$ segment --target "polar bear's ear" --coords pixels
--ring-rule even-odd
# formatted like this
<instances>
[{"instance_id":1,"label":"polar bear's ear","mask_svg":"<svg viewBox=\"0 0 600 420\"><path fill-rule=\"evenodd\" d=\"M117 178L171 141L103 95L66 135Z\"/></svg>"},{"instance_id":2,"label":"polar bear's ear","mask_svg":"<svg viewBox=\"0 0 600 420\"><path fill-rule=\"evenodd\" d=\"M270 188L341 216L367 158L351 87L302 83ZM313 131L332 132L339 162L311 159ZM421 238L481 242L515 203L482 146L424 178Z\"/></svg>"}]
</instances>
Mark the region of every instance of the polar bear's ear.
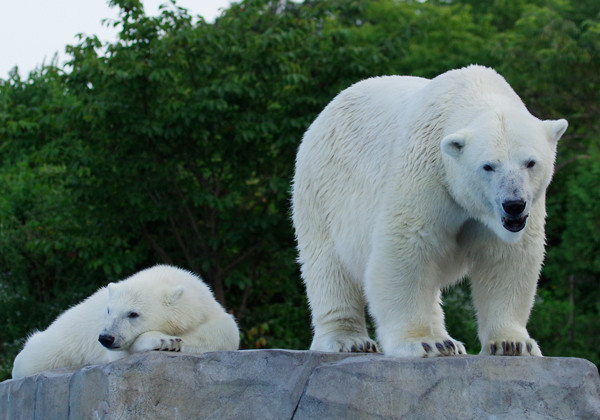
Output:
<instances>
[{"instance_id":1,"label":"polar bear's ear","mask_svg":"<svg viewBox=\"0 0 600 420\"><path fill-rule=\"evenodd\" d=\"M108 291L109 297L114 293L115 287L115 283L110 283L107 285L107 289Z\"/></svg>"},{"instance_id":2,"label":"polar bear's ear","mask_svg":"<svg viewBox=\"0 0 600 420\"><path fill-rule=\"evenodd\" d=\"M441 148L444 153L454 158L458 158L463 151L467 141L466 133L460 131L449 135L443 138L441 142Z\"/></svg>"},{"instance_id":3,"label":"polar bear's ear","mask_svg":"<svg viewBox=\"0 0 600 420\"><path fill-rule=\"evenodd\" d=\"M166 305L172 305L176 303L181 297L182 296L184 291L184 287L180 285L172 288L167 291L164 300Z\"/></svg>"},{"instance_id":4,"label":"polar bear's ear","mask_svg":"<svg viewBox=\"0 0 600 420\"><path fill-rule=\"evenodd\" d=\"M548 136L549 140L555 145L562 136L566 130L568 126L568 122L564 119L557 120L544 120L543 124Z\"/></svg>"}]
</instances>

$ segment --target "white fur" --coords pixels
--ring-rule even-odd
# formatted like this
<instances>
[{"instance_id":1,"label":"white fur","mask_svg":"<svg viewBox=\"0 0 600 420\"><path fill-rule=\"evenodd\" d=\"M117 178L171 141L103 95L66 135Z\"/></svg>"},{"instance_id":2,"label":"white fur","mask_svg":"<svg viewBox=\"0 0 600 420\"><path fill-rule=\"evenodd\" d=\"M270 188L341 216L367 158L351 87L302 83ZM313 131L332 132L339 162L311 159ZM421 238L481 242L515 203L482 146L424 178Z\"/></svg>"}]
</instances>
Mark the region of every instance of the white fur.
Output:
<instances>
[{"instance_id":1,"label":"white fur","mask_svg":"<svg viewBox=\"0 0 600 420\"><path fill-rule=\"evenodd\" d=\"M63 367L74 367L113 361L133 353L150 350L163 350L193 353L222 350L236 350L239 345L239 334L236 322L216 301L207 285L198 277L187 271L170 266L160 265L139 272L129 278L100 289L84 301L64 312L46 330L32 334L15 360L12 375L15 379L45 370ZM102 346L98 340L101 334L114 336L115 340L110 350ZM139 316L133 318L129 316L133 311Z\"/></svg>"},{"instance_id":2,"label":"white fur","mask_svg":"<svg viewBox=\"0 0 600 420\"><path fill-rule=\"evenodd\" d=\"M394 356L432 356L465 353L464 345L447 335L439 290L465 277L470 277L483 353L542 355L537 344L529 337L526 327L544 254L545 191L552 177L557 142L567 126L566 120L541 121L531 115L504 79L494 71L477 65L445 73L431 80L405 76L376 77L359 82L339 94L316 119L305 134L297 156L293 190L293 219L296 230L302 274L307 290L314 326L313 351L371 351L374 345L365 329L364 308L367 303L376 323L378 340L386 354ZM516 199L527 203L519 219L528 216L524 229L513 233L503 226L504 205Z\"/></svg>"}]
</instances>

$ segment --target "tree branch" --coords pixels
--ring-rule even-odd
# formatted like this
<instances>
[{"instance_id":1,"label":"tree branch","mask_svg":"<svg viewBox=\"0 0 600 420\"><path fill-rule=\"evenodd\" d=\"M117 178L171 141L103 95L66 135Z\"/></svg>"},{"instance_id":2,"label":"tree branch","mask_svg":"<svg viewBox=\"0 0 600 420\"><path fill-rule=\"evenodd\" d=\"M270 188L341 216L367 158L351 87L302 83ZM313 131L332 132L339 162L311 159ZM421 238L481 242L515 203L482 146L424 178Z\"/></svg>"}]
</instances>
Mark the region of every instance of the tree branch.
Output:
<instances>
[{"instance_id":1,"label":"tree branch","mask_svg":"<svg viewBox=\"0 0 600 420\"><path fill-rule=\"evenodd\" d=\"M555 169L555 173L559 171L565 167L566 166L578 160L584 159L588 159L591 157L588 155L578 155L574 157L566 160L557 165Z\"/></svg>"},{"instance_id":2,"label":"tree branch","mask_svg":"<svg viewBox=\"0 0 600 420\"><path fill-rule=\"evenodd\" d=\"M255 252L256 250L263 244L259 241L242 253L237 255L222 271L224 275L226 274L236 266L242 262Z\"/></svg>"},{"instance_id":3,"label":"tree branch","mask_svg":"<svg viewBox=\"0 0 600 420\"><path fill-rule=\"evenodd\" d=\"M168 219L171 230L180 248L184 255L189 266L193 272L199 273L198 267L195 264L191 254L186 246L174 221L170 216Z\"/></svg>"},{"instance_id":4,"label":"tree branch","mask_svg":"<svg viewBox=\"0 0 600 420\"><path fill-rule=\"evenodd\" d=\"M157 254L162 261L167 264L174 265L172 260L161 246L151 237L146 228L145 225L142 225L142 234L150 244L152 248Z\"/></svg>"}]
</instances>

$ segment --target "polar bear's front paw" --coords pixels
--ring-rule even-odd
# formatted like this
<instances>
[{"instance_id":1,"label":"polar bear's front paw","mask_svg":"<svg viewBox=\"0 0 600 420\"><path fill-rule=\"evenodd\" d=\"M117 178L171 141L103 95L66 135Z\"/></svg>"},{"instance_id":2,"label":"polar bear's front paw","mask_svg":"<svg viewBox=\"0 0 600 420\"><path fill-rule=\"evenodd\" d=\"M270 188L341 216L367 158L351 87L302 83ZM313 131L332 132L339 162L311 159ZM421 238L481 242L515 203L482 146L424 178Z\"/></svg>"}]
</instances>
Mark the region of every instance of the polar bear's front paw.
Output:
<instances>
[{"instance_id":1,"label":"polar bear's front paw","mask_svg":"<svg viewBox=\"0 0 600 420\"><path fill-rule=\"evenodd\" d=\"M377 344L368 337L359 335L349 335L333 334L314 338L310 349L316 351L339 352L348 352L371 353L378 353L379 351Z\"/></svg>"},{"instance_id":2,"label":"polar bear's front paw","mask_svg":"<svg viewBox=\"0 0 600 420\"><path fill-rule=\"evenodd\" d=\"M172 351L179 352L181 351L182 343L182 339L177 337L172 337L168 338L161 338L160 342L160 346L154 350L163 351Z\"/></svg>"},{"instance_id":3,"label":"polar bear's front paw","mask_svg":"<svg viewBox=\"0 0 600 420\"><path fill-rule=\"evenodd\" d=\"M433 357L461 355L467 354L464 344L449 337L438 338L430 337L426 337L419 339L413 339L401 342L391 347L390 349L384 348L385 355L397 357L422 357L426 358Z\"/></svg>"},{"instance_id":4,"label":"polar bear's front paw","mask_svg":"<svg viewBox=\"0 0 600 420\"><path fill-rule=\"evenodd\" d=\"M457 355L462 355L467 354L463 343L449 338L444 340L422 341L421 345L425 351L425 355L422 357L450 356Z\"/></svg>"},{"instance_id":5,"label":"polar bear's front paw","mask_svg":"<svg viewBox=\"0 0 600 420\"><path fill-rule=\"evenodd\" d=\"M489 340L482 348L480 354L485 355L516 356L536 356L541 357L542 355L541 351L535 340L528 338L505 338L503 339L499 339Z\"/></svg>"},{"instance_id":6,"label":"polar bear's front paw","mask_svg":"<svg viewBox=\"0 0 600 420\"><path fill-rule=\"evenodd\" d=\"M150 332L141 335L137 338L132 347L132 353L147 351L171 351L180 352L182 347L182 339L178 337L174 337L162 334L160 333Z\"/></svg>"}]
</instances>

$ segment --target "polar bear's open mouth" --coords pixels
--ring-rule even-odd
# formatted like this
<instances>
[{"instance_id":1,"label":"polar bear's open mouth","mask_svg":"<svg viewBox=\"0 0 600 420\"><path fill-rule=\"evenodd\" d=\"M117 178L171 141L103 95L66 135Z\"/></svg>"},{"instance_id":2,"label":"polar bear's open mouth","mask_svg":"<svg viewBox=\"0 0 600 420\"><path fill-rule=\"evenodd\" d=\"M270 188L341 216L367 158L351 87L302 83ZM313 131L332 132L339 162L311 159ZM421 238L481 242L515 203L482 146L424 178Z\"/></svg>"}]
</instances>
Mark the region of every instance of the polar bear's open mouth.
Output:
<instances>
[{"instance_id":1,"label":"polar bear's open mouth","mask_svg":"<svg viewBox=\"0 0 600 420\"><path fill-rule=\"evenodd\" d=\"M503 225L504 228L511 232L518 232L522 230L525 226L528 215L526 215L519 218L502 217L502 221Z\"/></svg>"}]
</instances>

